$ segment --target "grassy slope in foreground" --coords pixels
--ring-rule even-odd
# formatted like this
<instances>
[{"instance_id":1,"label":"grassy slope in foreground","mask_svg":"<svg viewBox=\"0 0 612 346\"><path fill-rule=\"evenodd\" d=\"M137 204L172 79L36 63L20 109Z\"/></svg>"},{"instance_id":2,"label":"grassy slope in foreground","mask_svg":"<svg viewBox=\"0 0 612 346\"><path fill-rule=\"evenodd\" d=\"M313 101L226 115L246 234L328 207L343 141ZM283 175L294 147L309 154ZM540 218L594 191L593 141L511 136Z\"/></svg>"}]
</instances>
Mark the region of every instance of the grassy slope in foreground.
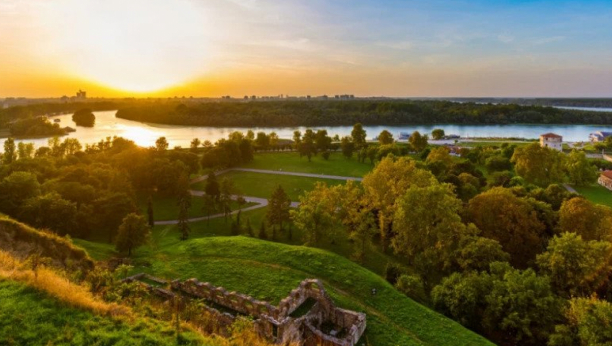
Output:
<instances>
[{"instance_id":1,"label":"grassy slope in foreground","mask_svg":"<svg viewBox=\"0 0 612 346\"><path fill-rule=\"evenodd\" d=\"M464 328L459 324L413 301L396 290L379 276L345 258L320 249L269 242L245 237L209 237L168 244L156 250L138 252L139 259L150 262L150 267L136 268L168 279L193 277L233 290L276 303L283 298L305 278L321 278L330 294L341 307L367 312L368 317L368 328L365 335L370 344L378 346L393 345L491 345L486 339ZM371 296L371 288L377 288L377 295Z\"/></svg>"},{"instance_id":2,"label":"grassy slope in foreground","mask_svg":"<svg viewBox=\"0 0 612 346\"><path fill-rule=\"evenodd\" d=\"M94 315L93 313L69 306L46 294L24 284L5 279L0 279L0 345L132 345L176 345L176 339L173 328L167 324L148 319L140 319L130 322ZM191 344L211 346L201 338L191 334Z\"/></svg>"}]
</instances>

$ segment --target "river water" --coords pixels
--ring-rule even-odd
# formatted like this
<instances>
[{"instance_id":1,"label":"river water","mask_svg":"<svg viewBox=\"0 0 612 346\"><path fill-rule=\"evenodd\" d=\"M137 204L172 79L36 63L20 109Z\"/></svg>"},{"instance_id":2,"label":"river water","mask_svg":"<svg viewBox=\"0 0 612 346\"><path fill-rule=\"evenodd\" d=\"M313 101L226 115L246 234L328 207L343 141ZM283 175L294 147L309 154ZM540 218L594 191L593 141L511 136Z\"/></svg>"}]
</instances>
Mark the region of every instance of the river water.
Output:
<instances>
[{"instance_id":1,"label":"river water","mask_svg":"<svg viewBox=\"0 0 612 346\"><path fill-rule=\"evenodd\" d=\"M177 146L188 147L193 138L214 142L234 131L241 131L246 132L249 128L207 127L165 125L136 122L115 117L115 111L95 112L96 118L95 126L91 128L77 126L71 119L71 114L50 117L52 121L58 118L61 127L69 126L78 130L66 136L78 139L83 144L90 144L99 142L107 137L118 136L132 140L140 146L153 146L156 139L162 136L166 136L171 148ZM446 134L455 134L464 137L503 137L538 138L541 133L554 132L564 137L564 141L589 141L588 135L595 131L612 131L611 126L576 125L466 125L440 124L438 125L381 126L365 126L368 139L372 139L385 129L391 132L397 139L400 132L412 132L416 130L424 134L430 134L434 128L442 128ZM273 131L277 133L280 138L292 139L293 131L298 130L305 131L305 127L286 128L268 127L264 128L250 128L253 132L263 131L268 133ZM353 126L320 126L312 129L326 129L330 136L339 135L340 137L350 135ZM33 142L37 147L47 145L48 138L21 140L25 142Z\"/></svg>"}]
</instances>

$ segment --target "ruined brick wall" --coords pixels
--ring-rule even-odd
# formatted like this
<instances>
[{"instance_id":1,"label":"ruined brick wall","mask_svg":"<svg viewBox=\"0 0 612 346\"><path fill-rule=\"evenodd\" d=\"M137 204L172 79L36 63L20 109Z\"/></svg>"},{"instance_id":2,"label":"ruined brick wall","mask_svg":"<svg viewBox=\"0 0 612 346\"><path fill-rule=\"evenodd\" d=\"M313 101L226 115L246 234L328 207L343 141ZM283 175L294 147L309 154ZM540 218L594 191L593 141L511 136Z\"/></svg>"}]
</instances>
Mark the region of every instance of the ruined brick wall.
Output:
<instances>
[{"instance_id":1,"label":"ruined brick wall","mask_svg":"<svg viewBox=\"0 0 612 346\"><path fill-rule=\"evenodd\" d=\"M202 308L217 319L219 325L225 328L231 325L239 314L255 317L254 326L260 335L278 344L285 344L295 342L308 346L354 346L366 329L366 318L365 314L337 308L326 292L321 282L315 279L305 280L275 307L264 301L260 301L246 295L234 292L229 292L222 287L218 287L206 282L202 283L195 279L190 279L182 282L177 280L171 282L172 292L158 287L147 286L159 295L168 295L175 296L175 291L185 296L203 299L212 303ZM342 338L333 337L322 332L319 328L323 322L328 322L345 331ZM299 307L306 302L309 297L317 301L306 315L296 318L289 316ZM162 284L168 284L164 281L145 274L139 274L125 280L130 281L145 279ZM214 307L218 306L231 311L220 311Z\"/></svg>"},{"instance_id":2,"label":"ruined brick wall","mask_svg":"<svg viewBox=\"0 0 612 346\"><path fill-rule=\"evenodd\" d=\"M183 282L176 280L171 283L173 289L185 293L194 297L201 298L243 314L255 317L266 315L276 319L278 315L278 309L267 302L257 300L249 296L234 292L229 292L222 287L217 287L207 282L203 283L195 279L190 279Z\"/></svg>"}]
</instances>

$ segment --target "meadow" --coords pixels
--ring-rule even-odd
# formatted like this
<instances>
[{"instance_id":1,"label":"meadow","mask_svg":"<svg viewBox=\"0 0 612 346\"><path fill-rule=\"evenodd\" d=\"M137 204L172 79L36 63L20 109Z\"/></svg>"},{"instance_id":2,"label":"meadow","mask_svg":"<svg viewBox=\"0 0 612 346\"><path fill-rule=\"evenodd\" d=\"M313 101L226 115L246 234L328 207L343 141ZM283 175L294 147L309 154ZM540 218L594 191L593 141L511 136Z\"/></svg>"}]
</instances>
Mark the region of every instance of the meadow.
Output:
<instances>
[{"instance_id":1,"label":"meadow","mask_svg":"<svg viewBox=\"0 0 612 346\"><path fill-rule=\"evenodd\" d=\"M340 151L331 153L329 160L325 160L319 156L313 157L310 163L306 157L301 157L295 152L287 152L255 153L254 160L242 166L245 168L262 169L280 171L300 172L304 173L323 174L344 176L351 177L362 177L374 168L369 162L365 163L358 162L355 155L352 159L345 158Z\"/></svg>"},{"instance_id":2,"label":"meadow","mask_svg":"<svg viewBox=\"0 0 612 346\"><path fill-rule=\"evenodd\" d=\"M609 190L600 185L591 185L589 186L574 186L575 189L582 195L590 201L597 204L605 205L612 208L612 191Z\"/></svg>"},{"instance_id":3,"label":"meadow","mask_svg":"<svg viewBox=\"0 0 612 346\"><path fill-rule=\"evenodd\" d=\"M235 186L243 195L248 196L264 198L269 198L276 187L280 185L292 201L299 201L299 197L306 192L312 190L317 182L323 182L329 185L336 185L345 183L342 180L324 179L294 176L238 171L230 171L218 176L218 179L228 178L233 182ZM192 189L203 191L206 185L206 181L202 181L191 186Z\"/></svg>"}]
</instances>

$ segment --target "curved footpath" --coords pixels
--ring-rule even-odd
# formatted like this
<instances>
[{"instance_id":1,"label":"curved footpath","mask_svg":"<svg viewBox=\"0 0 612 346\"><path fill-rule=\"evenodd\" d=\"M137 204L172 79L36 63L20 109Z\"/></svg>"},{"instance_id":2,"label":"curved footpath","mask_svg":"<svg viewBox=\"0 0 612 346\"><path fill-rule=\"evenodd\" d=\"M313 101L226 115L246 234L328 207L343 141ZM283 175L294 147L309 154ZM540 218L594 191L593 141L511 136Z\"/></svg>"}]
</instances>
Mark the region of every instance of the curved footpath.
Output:
<instances>
[{"instance_id":1,"label":"curved footpath","mask_svg":"<svg viewBox=\"0 0 612 346\"><path fill-rule=\"evenodd\" d=\"M297 176L326 179L341 180L347 180L362 181L362 178L358 177L351 177L331 175L318 174L294 172L290 172L269 170L256 169L238 168L233 168L215 172L215 175L221 175L224 173L231 171L241 171L258 173ZM256 203L256 205L245 208L232 211L229 215L233 215L241 211L248 211L262 208L268 205L268 200L264 198L248 196L241 196L249 203ZM197 222L226 216L222 213L207 216L197 217L188 219L188 222ZM178 220L165 220L161 221L155 221L155 225L173 225L178 223ZM191 184L203 181L207 179L208 175L202 175L202 176L192 179ZM190 190L190 194L193 196L203 196L205 191L194 190ZM296 209L299 205L299 202L291 202L291 207ZM238 196L233 196L234 200Z\"/></svg>"}]
</instances>

